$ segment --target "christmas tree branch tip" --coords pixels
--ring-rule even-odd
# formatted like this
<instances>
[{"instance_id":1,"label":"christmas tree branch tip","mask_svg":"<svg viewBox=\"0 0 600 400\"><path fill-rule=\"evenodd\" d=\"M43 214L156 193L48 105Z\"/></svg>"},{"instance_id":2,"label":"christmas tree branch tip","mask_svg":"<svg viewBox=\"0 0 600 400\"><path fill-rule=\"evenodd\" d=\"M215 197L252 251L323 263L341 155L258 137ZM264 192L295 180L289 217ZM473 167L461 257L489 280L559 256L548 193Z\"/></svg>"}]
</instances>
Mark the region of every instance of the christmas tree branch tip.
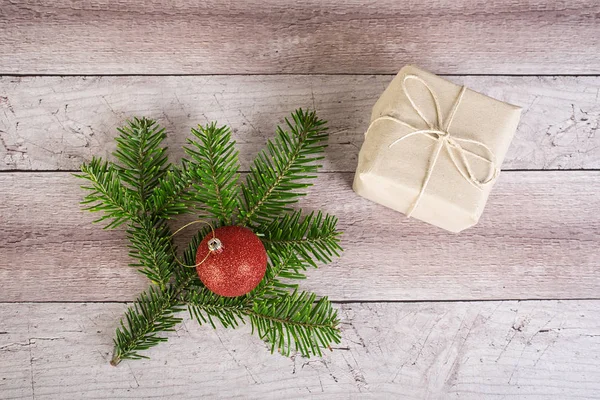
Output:
<instances>
[{"instance_id":1,"label":"christmas tree branch tip","mask_svg":"<svg viewBox=\"0 0 600 400\"><path fill-rule=\"evenodd\" d=\"M122 360L148 358L145 351L169 339L164 333L172 331L181 320L180 312L187 309L191 318L202 324L232 328L249 320L253 332L284 355L296 351L304 356L321 355L321 350L340 340L338 313L326 298L300 291L296 282L305 278L305 269L330 262L341 254L336 217L318 211L306 215L291 207L312 183L320 166L327 140L326 125L314 112L298 109L291 115L255 159L245 179L241 183L238 155L230 128L211 123L193 129L184 149L186 156L179 165L169 164L167 150L163 145L166 133L155 120L135 118L120 129L113 162L95 158L84 164L78 177L85 180L84 209L102 214L96 221L104 223L107 230L125 226L130 243L131 265L149 278L149 287L130 305L116 330L111 365L117 366ZM183 252L183 262L179 261L170 227L179 223L166 223L182 214L200 212L211 224L198 230Z\"/></svg>"}]
</instances>

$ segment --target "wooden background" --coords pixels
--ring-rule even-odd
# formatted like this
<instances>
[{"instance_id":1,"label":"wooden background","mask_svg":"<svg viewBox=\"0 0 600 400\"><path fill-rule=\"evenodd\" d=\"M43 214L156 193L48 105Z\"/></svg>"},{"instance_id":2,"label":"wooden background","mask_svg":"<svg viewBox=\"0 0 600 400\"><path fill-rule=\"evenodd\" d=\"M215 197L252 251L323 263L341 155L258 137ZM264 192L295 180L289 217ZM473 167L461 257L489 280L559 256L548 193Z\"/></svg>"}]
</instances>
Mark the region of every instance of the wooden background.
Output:
<instances>
[{"instance_id":1,"label":"wooden background","mask_svg":"<svg viewBox=\"0 0 600 400\"><path fill-rule=\"evenodd\" d=\"M547 1L539 0L429 0L219 1L66 0L26 1L0 0L0 399L131 398L320 398L497 399L521 396L528 399L600 398L600 132L600 6L595 0ZM127 265L127 243L122 231L105 231L91 224L93 217L78 210L82 193L71 173L93 155L111 156L117 127L132 115L156 118L168 129L172 157L181 157L180 147L192 126L214 120L232 126L244 169L287 114L297 107L315 108L329 122L331 137L324 169L302 208L321 208L340 217L345 255L335 263L311 272L303 287L332 297L342 317L343 342L320 360L270 355L265 345L244 327L236 331L201 327L187 319L165 343L148 352L152 360L125 362L116 369L107 365L114 332L123 309L148 283ZM399 68L407 63L417 64L476 90L523 107L523 118L480 224L458 235L447 233L357 197L350 186L372 105Z\"/></svg>"}]
</instances>

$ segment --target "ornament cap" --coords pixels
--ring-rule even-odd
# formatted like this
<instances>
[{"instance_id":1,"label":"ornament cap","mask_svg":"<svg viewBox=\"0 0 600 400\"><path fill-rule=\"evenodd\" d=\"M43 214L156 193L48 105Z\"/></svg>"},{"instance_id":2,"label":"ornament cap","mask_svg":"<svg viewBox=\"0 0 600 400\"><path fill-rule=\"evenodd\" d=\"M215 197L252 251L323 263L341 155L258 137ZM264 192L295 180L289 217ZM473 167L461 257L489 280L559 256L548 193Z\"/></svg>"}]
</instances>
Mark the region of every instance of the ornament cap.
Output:
<instances>
[{"instance_id":1,"label":"ornament cap","mask_svg":"<svg viewBox=\"0 0 600 400\"><path fill-rule=\"evenodd\" d=\"M222 243L218 238L214 237L208 241L207 245L210 252L219 253L223 252L223 247Z\"/></svg>"}]
</instances>

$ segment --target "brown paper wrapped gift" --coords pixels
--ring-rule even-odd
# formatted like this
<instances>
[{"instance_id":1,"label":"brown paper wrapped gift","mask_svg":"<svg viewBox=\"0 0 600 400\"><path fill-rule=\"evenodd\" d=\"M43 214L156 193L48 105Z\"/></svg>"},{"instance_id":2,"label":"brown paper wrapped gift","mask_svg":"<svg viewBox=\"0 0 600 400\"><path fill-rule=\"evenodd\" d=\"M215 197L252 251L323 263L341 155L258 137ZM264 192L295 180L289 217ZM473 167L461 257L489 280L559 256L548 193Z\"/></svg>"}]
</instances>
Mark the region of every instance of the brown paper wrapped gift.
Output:
<instances>
[{"instance_id":1,"label":"brown paper wrapped gift","mask_svg":"<svg viewBox=\"0 0 600 400\"><path fill-rule=\"evenodd\" d=\"M359 155L359 160L354 182L354 190L363 197L452 232L458 232L474 225L478 222L518 124L521 108L491 98L460 86L412 66L406 66L398 73L373 107L371 122Z\"/></svg>"}]
</instances>

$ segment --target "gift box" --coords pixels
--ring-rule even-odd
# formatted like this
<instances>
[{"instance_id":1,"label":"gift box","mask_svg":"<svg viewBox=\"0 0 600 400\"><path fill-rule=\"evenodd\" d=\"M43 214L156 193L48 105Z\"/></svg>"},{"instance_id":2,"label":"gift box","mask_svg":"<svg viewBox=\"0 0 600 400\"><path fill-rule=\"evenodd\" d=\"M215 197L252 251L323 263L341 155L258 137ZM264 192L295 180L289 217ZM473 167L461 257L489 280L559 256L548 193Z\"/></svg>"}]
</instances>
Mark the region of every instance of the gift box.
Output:
<instances>
[{"instance_id":1,"label":"gift box","mask_svg":"<svg viewBox=\"0 0 600 400\"><path fill-rule=\"evenodd\" d=\"M488 97L412 66L406 66L400 70L373 107L370 126L365 134L365 140L361 148L353 188L361 196L415 218L453 232L459 232L476 224L479 220L517 127L522 108Z\"/></svg>"}]
</instances>

